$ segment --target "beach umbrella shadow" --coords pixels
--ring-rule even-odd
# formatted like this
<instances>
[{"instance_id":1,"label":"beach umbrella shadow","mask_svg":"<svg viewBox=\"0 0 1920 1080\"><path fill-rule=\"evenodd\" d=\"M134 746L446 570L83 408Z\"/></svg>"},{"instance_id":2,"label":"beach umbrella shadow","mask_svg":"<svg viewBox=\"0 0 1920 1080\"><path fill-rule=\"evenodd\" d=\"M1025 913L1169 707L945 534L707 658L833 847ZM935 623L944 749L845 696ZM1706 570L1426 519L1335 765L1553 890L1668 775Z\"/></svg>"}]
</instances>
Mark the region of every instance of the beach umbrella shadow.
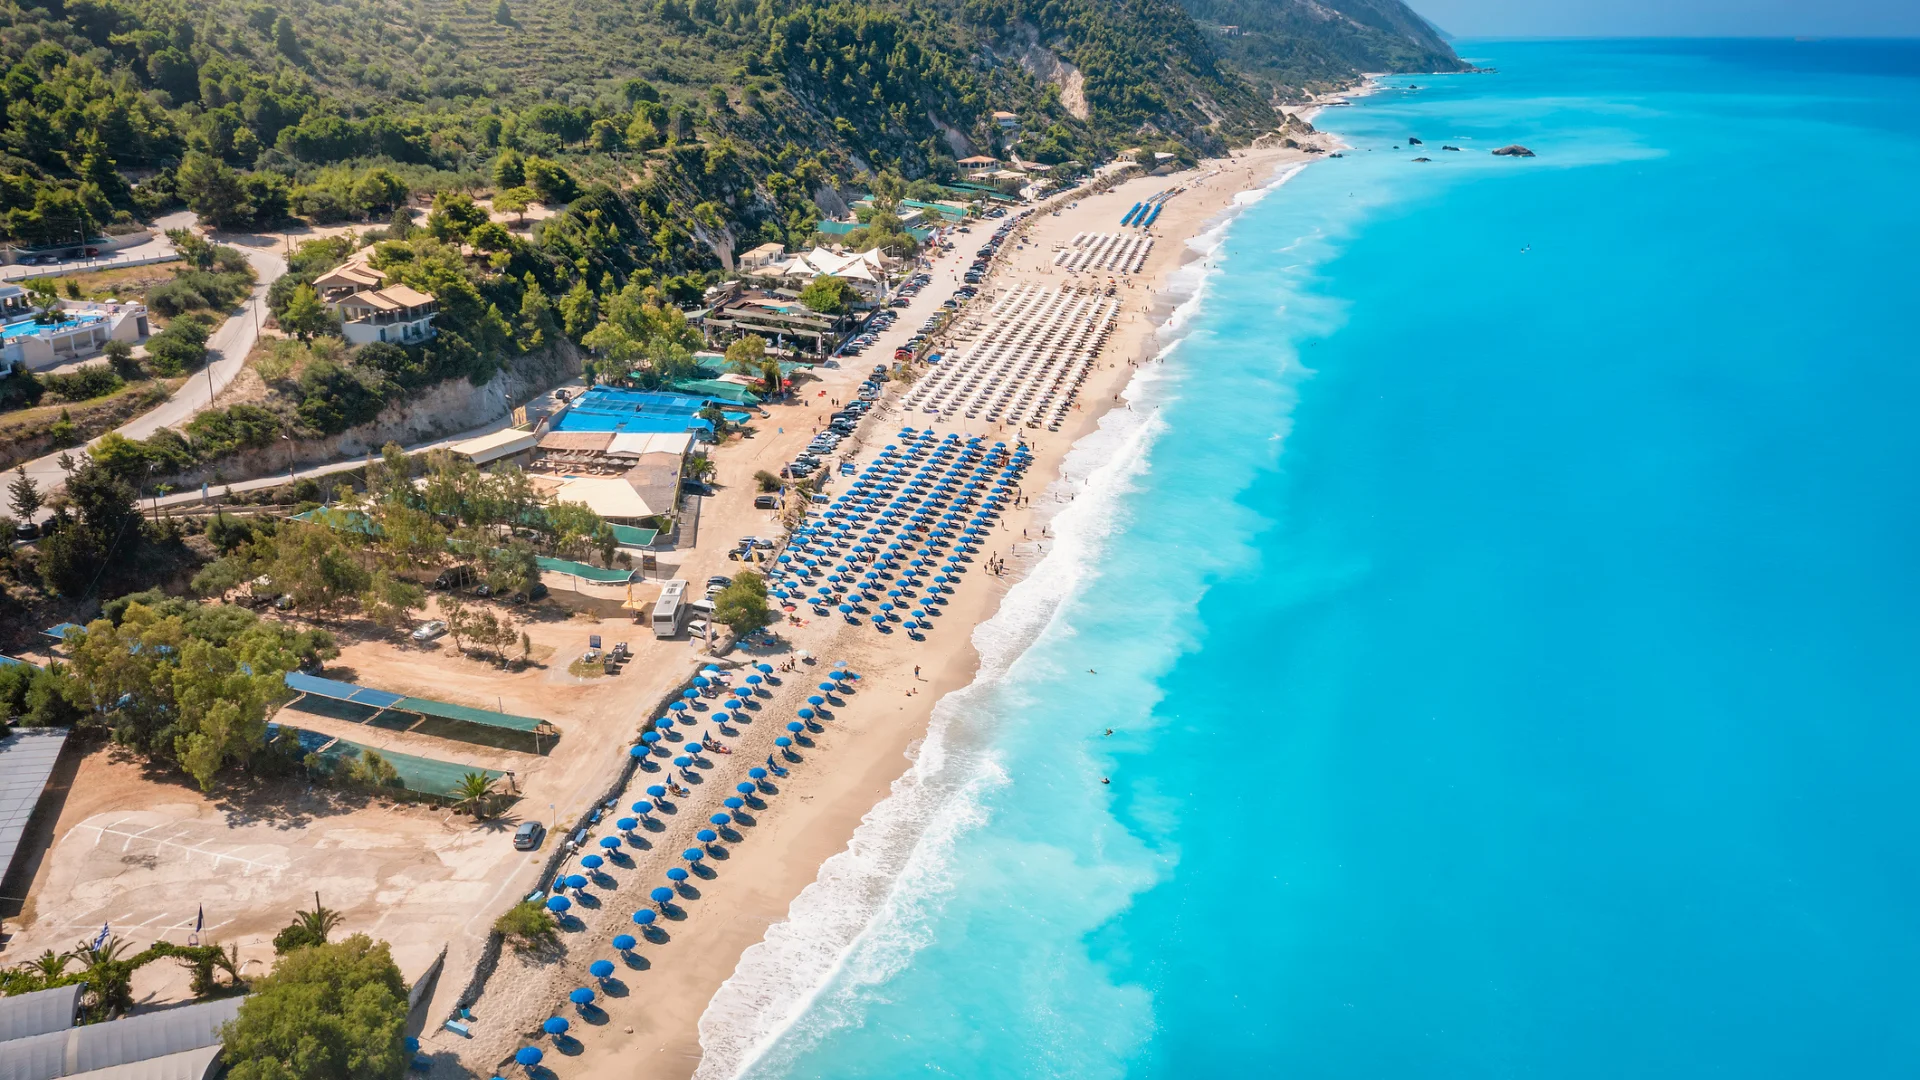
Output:
<instances>
[{"instance_id":1,"label":"beach umbrella shadow","mask_svg":"<svg viewBox=\"0 0 1920 1080\"><path fill-rule=\"evenodd\" d=\"M709 845L706 850L709 859L724 860L730 858L730 852L724 847ZM706 874L699 873L703 867L696 867L693 872L698 876L706 877L710 875L711 871Z\"/></svg>"},{"instance_id":2,"label":"beach umbrella shadow","mask_svg":"<svg viewBox=\"0 0 1920 1080\"><path fill-rule=\"evenodd\" d=\"M569 1035L557 1035L552 1037L552 1045L557 1052L570 1057L578 1056L584 1052L584 1045L577 1039ZM528 1069L529 1076L544 1074L550 1078L554 1075L551 1071L539 1066Z\"/></svg>"},{"instance_id":3,"label":"beach umbrella shadow","mask_svg":"<svg viewBox=\"0 0 1920 1080\"><path fill-rule=\"evenodd\" d=\"M630 847L640 850L649 850L652 846L650 841L643 837L630 834L626 842ZM626 866L631 864L632 859L624 859L619 865Z\"/></svg>"},{"instance_id":4,"label":"beach umbrella shadow","mask_svg":"<svg viewBox=\"0 0 1920 1080\"><path fill-rule=\"evenodd\" d=\"M681 898L689 900L700 900L702 895L697 887L688 882L680 882L675 889Z\"/></svg>"},{"instance_id":5,"label":"beach umbrella shadow","mask_svg":"<svg viewBox=\"0 0 1920 1080\"><path fill-rule=\"evenodd\" d=\"M641 971L650 969L650 960L643 955L629 951L623 955L623 961L630 970ZM646 935L648 940L652 940L651 935Z\"/></svg>"},{"instance_id":6,"label":"beach umbrella shadow","mask_svg":"<svg viewBox=\"0 0 1920 1080\"><path fill-rule=\"evenodd\" d=\"M601 901L593 894L585 892L575 892L574 897L575 903L579 906L591 909L597 909L601 907Z\"/></svg>"},{"instance_id":7,"label":"beach umbrella shadow","mask_svg":"<svg viewBox=\"0 0 1920 1080\"><path fill-rule=\"evenodd\" d=\"M641 929L641 935L647 942L658 945L668 944L672 939L671 935L662 927L656 924L652 924ZM644 961L644 957L638 958Z\"/></svg>"},{"instance_id":8,"label":"beach umbrella shadow","mask_svg":"<svg viewBox=\"0 0 1920 1080\"><path fill-rule=\"evenodd\" d=\"M643 821L643 828L650 832L655 832L664 831L666 827L663 822L651 817L649 817Z\"/></svg>"},{"instance_id":9,"label":"beach umbrella shadow","mask_svg":"<svg viewBox=\"0 0 1920 1080\"><path fill-rule=\"evenodd\" d=\"M601 992L610 998L623 998L628 996L630 991L627 985L616 977L610 977L600 980Z\"/></svg>"},{"instance_id":10,"label":"beach umbrella shadow","mask_svg":"<svg viewBox=\"0 0 1920 1080\"><path fill-rule=\"evenodd\" d=\"M691 865L690 872L703 880L712 880L717 877L717 873L703 861ZM692 886L683 884L682 888L683 894Z\"/></svg>"},{"instance_id":11,"label":"beach umbrella shadow","mask_svg":"<svg viewBox=\"0 0 1920 1080\"><path fill-rule=\"evenodd\" d=\"M730 843L737 843L741 842L743 838L739 832L732 828L728 827L723 827L718 830L720 836ZM740 815L736 813L733 816L736 821L740 821Z\"/></svg>"},{"instance_id":12,"label":"beach umbrella shadow","mask_svg":"<svg viewBox=\"0 0 1920 1080\"><path fill-rule=\"evenodd\" d=\"M578 1014L584 1022L597 1026L604 1026L610 1022L611 1018L607 1012L595 1004L584 1004L577 1006Z\"/></svg>"}]
</instances>

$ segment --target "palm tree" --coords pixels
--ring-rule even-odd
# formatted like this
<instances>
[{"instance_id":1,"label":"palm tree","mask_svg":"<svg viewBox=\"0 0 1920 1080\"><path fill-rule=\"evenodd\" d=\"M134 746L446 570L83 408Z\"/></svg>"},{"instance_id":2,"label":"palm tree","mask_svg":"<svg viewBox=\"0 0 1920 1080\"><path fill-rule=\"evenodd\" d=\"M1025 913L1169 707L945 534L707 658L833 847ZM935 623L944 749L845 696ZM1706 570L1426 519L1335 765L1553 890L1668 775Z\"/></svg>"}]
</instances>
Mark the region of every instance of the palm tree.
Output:
<instances>
[{"instance_id":1,"label":"palm tree","mask_svg":"<svg viewBox=\"0 0 1920 1080\"><path fill-rule=\"evenodd\" d=\"M484 819L490 807L492 791L492 779L480 772L469 772L463 775L455 790L456 797L455 809L471 812L477 821Z\"/></svg>"},{"instance_id":2,"label":"palm tree","mask_svg":"<svg viewBox=\"0 0 1920 1080\"><path fill-rule=\"evenodd\" d=\"M38 957L21 965L24 970L30 971L45 980L50 981L58 978L65 974L67 967L76 954L72 952L57 953L49 948Z\"/></svg>"},{"instance_id":3,"label":"palm tree","mask_svg":"<svg viewBox=\"0 0 1920 1080\"><path fill-rule=\"evenodd\" d=\"M300 926L318 943L325 943L333 929L337 928L343 917L339 912L325 907L321 904L319 895L316 890L314 910L308 911L295 911L295 924Z\"/></svg>"}]
</instances>

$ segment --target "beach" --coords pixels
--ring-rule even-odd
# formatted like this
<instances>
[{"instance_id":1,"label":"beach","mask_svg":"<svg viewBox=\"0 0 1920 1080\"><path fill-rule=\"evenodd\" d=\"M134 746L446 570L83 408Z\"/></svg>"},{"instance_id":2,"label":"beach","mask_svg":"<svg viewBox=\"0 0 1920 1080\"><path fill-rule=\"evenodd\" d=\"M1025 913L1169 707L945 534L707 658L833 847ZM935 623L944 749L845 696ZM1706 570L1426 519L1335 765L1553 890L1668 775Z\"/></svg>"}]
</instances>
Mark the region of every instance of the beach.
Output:
<instances>
[{"instance_id":1,"label":"beach","mask_svg":"<svg viewBox=\"0 0 1920 1080\"><path fill-rule=\"evenodd\" d=\"M804 625L782 627L783 636L819 660L782 680L692 797L680 801L629 866L612 870L617 886L598 891L601 910L584 912L587 928L563 933L564 958L506 955L472 1010L477 1021L471 1042L433 1029L424 1035L425 1051L444 1067L486 1075L529 1041L574 987L596 985L585 969L593 959L614 958L622 967L603 992L605 1011L573 1026L572 1039L548 1059L569 1078L691 1077L702 1060L700 1020L716 990L733 974L742 952L761 940L832 856L845 850L861 821L908 770L935 703L973 680L978 663L970 629L992 616L1009 586L1048 551L1044 522L1073 496L1070 485L1056 483L1065 454L1117 406L1129 380L1158 350L1156 332L1180 299L1167 291L1170 277L1197 255L1189 243L1233 209L1242 193L1259 189L1312 157L1300 150L1258 148L1165 177L1136 176L1099 195L1063 198L1034 212L1004 244L978 304L1017 286L1114 285L1120 308L1110 335L1058 430L970 424L963 430L1009 441L1025 437L1036 458L1020 484L1027 501L1007 509L996 533L980 544L980 557L1004 561L1003 574L971 573L925 642L802 614ZM646 895L749 766L769 755L780 725L836 660L861 676L858 686L766 799L706 876L690 882L698 898L676 903L685 917L663 919L664 940L643 941L624 964L607 943L613 934L635 931L626 916L647 904ZM1132 203L1177 188L1151 229L1155 242L1136 272L1068 274L1054 263L1079 233L1118 232L1117 223ZM886 442L902 425L924 426L925 419L894 407L877 409L862 433L867 443ZM945 266L927 291L943 295L960 284ZM828 391L851 394L849 372L826 383ZM893 387L886 402L896 404L905 388ZM999 223L975 223L976 234Z\"/></svg>"}]
</instances>

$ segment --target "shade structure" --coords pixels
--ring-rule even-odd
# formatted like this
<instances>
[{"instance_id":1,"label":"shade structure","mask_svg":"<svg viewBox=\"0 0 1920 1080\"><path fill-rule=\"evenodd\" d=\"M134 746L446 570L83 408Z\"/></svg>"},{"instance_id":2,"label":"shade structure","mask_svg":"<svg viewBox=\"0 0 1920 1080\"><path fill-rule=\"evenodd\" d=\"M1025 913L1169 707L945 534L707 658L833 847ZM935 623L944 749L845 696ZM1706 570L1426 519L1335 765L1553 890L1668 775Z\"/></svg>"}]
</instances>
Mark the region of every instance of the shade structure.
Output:
<instances>
[{"instance_id":1,"label":"shade structure","mask_svg":"<svg viewBox=\"0 0 1920 1080\"><path fill-rule=\"evenodd\" d=\"M601 847L610 851L622 847L622 842L618 837L610 836L605 836L598 841Z\"/></svg>"},{"instance_id":2,"label":"shade structure","mask_svg":"<svg viewBox=\"0 0 1920 1080\"><path fill-rule=\"evenodd\" d=\"M641 926L651 925L656 920L656 913L650 909L636 910L632 917L632 921ZM665 893L667 896L657 896L653 897L657 902L671 897L671 891L666 889L655 889L654 893Z\"/></svg>"},{"instance_id":3,"label":"shade structure","mask_svg":"<svg viewBox=\"0 0 1920 1080\"><path fill-rule=\"evenodd\" d=\"M657 903L664 903L672 899L674 894L671 889L664 887L656 887L650 891L650 898Z\"/></svg>"},{"instance_id":4,"label":"shade structure","mask_svg":"<svg viewBox=\"0 0 1920 1080\"><path fill-rule=\"evenodd\" d=\"M742 794L752 794L757 790L755 785L749 782L742 782L736 785L736 791ZM764 770L756 768L749 771L749 775L754 775L756 772L764 775Z\"/></svg>"},{"instance_id":5,"label":"shade structure","mask_svg":"<svg viewBox=\"0 0 1920 1080\"><path fill-rule=\"evenodd\" d=\"M757 686L761 684L764 680L762 675L757 674L753 674L746 677L745 682L750 685Z\"/></svg>"},{"instance_id":6,"label":"shade structure","mask_svg":"<svg viewBox=\"0 0 1920 1080\"><path fill-rule=\"evenodd\" d=\"M712 830L708 829L702 829L696 834L696 838L703 844L710 844L718 840L718 834Z\"/></svg>"},{"instance_id":7,"label":"shade structure","mask_svg":"<svg viewBox=\"0 0 1920 1080\"><path fill-rule=\"evenodd\" d=\"M699 691L690 687L682 692L682 698L689 700L699 697ZM700 680L703 685L705 680Z\"/></svg>"},{"instance_id":8,"label":"shade structure","mask_svg":"<svg viewBox=\"0 0 1920 1080\"><path fill-rule=\"evenodd\" d=\"M580 987L569 992L568 999L576 1005L584 1005L591 1004L594 1000L596 995L590 988Z\"/></svg>"},{"instance_id":9,"label":"shade structure","mask_svg":"<svg viewBox=\"0 0 1920 1080\"><path fill-rule=\"evenodd\" d=\"M723 800L723 805L726 805L731 810L737 811L745 806L745 802L738 796L730 796ZM747 785L748 789L751 790L751 785Z\"/></svg>"},{"instance_id":10,"label":"shade structure","mask_svg":"<svg viewBox=\"0 0 1920 1080\"><path fill-rule=\"evenodd\" d=\"M645 816L651 813L653 809L652 802L645 800L639 800L631 804L631 808L635 813Z\"/></svg>"},{"instance_id":11,"label":"shade structure","mask_svg":"<svg viewBox=\"0 0 1920 1080\"><path fill-rule=\"evenodd\" d=\"M565 896L550 896L546 902L547 908L556 913L563 913L570 909L572 902Z\"/></svg>"},{"instance_id":12,"label":"shade structure","mask_svg":"<svg viewBox=\"0 0 1920 1080\"><path fill-rule=\"evenodd\" d=\"M689 874L687 870L681 867L670 867L665 873L668 879L677 883L687 880Z\"/></svg>"},{"instance_id":13,"label":"shade structure","mask_svg":"<svg viewBox=\"0 0 1920 1080\"><path fill-rule=\"evenodd\" d=\"M599 959L592 962L589 967L589 973L596 978L604 979L613 975L615 967L611 961L604 959Z\"/></svg>"},{"instance_id":14,"label":"shade structure","mask_svg":"<svg viewBox=\"0 0 1920 1080\"><path fill-rule=\"evenodd\" d=\"M681 755L672 759L672 763L677 767L683 769L689 767L694 763L689 756Z\"/></svg>"},{"instance_id":15,"label":"shade structure","mask_svg":"<svg viewBox=\"0 0 1920 1080\"><path fill-rule=\"evenodd\" d=\"M637 819L629 817L622 817L616 821L616 827L624 831L630 831L638 827L639 823Z\"/></svg>"},{"instance_id":16,"label":"shade structure","mask_svg":"<svg viewBox=\"0 0 1920 1080\"><path fill-rule=\"evenodd\" d=\"M814 718L815 714L813 708L803 707L797 710L797 715L803 720L809 720ZM790 723L788 727L792 730L799 730L799 728Z\"/></svg>"},{"instance_id":17,"label":"shade structure","mask_svg":"<svg viewBox=\"0 0 1920 1080\"><path fill-rule=\"evenodd\" d=\"M629 753L631 757L638 758L643 757L648 753L648 748L643 745L634 745L629 748Z\"/></svg>"},{"instance_id":18,"label":"shade structure","mask_svg":"<svg viewBox=\"0 0 1920 1080\"><path fill-rule=\"evenodd\" d=\"M837 689L836 685L830 681L819 683L817 689L826 692L831 692ZM897 593L893 593L889 595L897 595Z\"/></svg>"},{"instance_id":19,"label":"shade structure","mask_svg":"<svg viewBox=\"0 0 1920 1080\"><path fill-rule=\"evenodd\" d=\"M818 707L825 704L825 698L818 694L809 696L806 700L809 704Z\"/></svg>"},{"instance_id":20,"label":"shade structure","mask_svg":"<svg viewBox=\"0 0 1920 1080\"><path fill-rule=\"evenodd\" d=\"M668 704L669 708L675 712L682 711L688 708L687 703L683 700L676 700Z\"/></svg>"},{"instance_id":21,"label":"shade structure","mask_svg":"<svg viewBox=\"0 0 1920 1080\"><path fill-rule=\"evenodd\" d=\"M748 769L748 775L756 780L763 779L768 775L767 770L758 766ZM751 790L751 785L744 785L747 787Z\"/></svg>"},{"instance_id":22,"label":"shade structure","mask_svg":"<svg viewBox=\"0 0 1920 1080\"><path fill-rule=\"evenodd\" d=\"M718 725L723 727L729 722L730 717L727 711L717 711L709 717Z\"/></svg>"},{"instance_id":23,"label":"shade structure","mask_svg":"<svg viewBox=\"0 0 1920 1080\"><path fill-rule=\"evenodd\" d=\"M612 945L615 949L623 952L628 951L636 947L637 941L633 936L626 934L618 934L612 940ZM650 910L645 913L651 917L653 914Z\"/></svg>"},{"instance_id":24,"label":"shade structure","mask_svg":"<svg viewBox=\"0 0 1920 1080\"><path fill-rule=\"evenodd\" d=\"M688 848L682 852L682 857L690 862L700 862L704 857L704 852L697 848Z\"/></svg>"},{"instance_id":25,"label":"shade structure","mask_svg":"<svg viewBox=\"0 0 1920 1080\"><path fill-rule=\"evenodd\" d=\"M544 1021L542 1027L545 1032L551 1035L561 1035L570 1029L570 1022L563 1017L555 1016Z\"/></svg>"},{"instance_id":26,"label":"shade structure","mask_svg":"<svg viewBox=\"0 0 1920 1080\"><path fill-rule=\"evenodd\" d=\"M591 870L599 868L604 865L604 860L601 856L594 854L588 854L581 859L581 865Z\"/></svg>"},{"instance_id":27,"label":"shade structure","mask_svg":"<svg viewBox=\"0 0 1920 1080\"><path fill-rule=\"evenodd\" d=\"M704 687L709 685L709 680L703 675L695 675L691 681L697 687Z\"/></svg>"},{"instance_id":28,"label":"shade structure","mask_svg":"<svg viewBox=\"0 0 1920 1080\"><path fill-rule=\"evenodd\" d=\"M646 790L647 794L657 799L664 798L667 794L667 789L661 785L651 785Z\"/></svg>"},{"instance_id":29,"label":"shade structure","mask_svg":"<svg viewBox=\"0 0 1920 1080\"><path fill-rule=\"evenodd\" d=\"M643 742L650 745L659 742L663 737L660 732L651 730L642 734L641 738Z\"/></svg>"},{"instance_id":30,"label":"shade structure","mask_svg":"<svg viewBox=\"0 0 1920 1080\"><path fill-rule=\"evenodd\" d=\"M656 727L664 731L672 729L675 725L674 719L670 716L664 716L655 721Z\"/></svg>"},{"instance_id":31,"label":"shade structure","mask_svg":"<svg viewBox=\"0 0 1920 1080\"><path fill-rule=\"evenodd\" d=\"M582 875L575 874L566 876L564 880L565 885L569 888L578 889L588 886L588 879Z\"/></svg>"},{"instance_id":32,"label":"shade structure","mask_svg":"<svg viewBox=\"0 0 1920 1080\"><path fill-rule=\"evenodd\" d=\"M716 826L725 826L731 823L732 819L730 815L725 813L715 813L709 817L709 822Z\"/></svg>"},{"instance_id":33,"label":"shade structure","mask_svg":"<svg viewBox=\"0 0 1920 1080\"><path fill-rule=\"evenodd\" d=\"M515 1054L515 1062L526 1067L537 1065L543 1058L543 1052L537 1047L528 1046L520 1048Z\"/></svg>"},{"instance_id":34,"label":"shade structure","mask_svg":"<svg viewBox=\"0 0 1920 1080\"><path fill-rule=\"evenodd\" d=\"M805 730L805 725L799 721L791 721L786 726L787 731L798 732Z\"/></svg>"}]
</instances>

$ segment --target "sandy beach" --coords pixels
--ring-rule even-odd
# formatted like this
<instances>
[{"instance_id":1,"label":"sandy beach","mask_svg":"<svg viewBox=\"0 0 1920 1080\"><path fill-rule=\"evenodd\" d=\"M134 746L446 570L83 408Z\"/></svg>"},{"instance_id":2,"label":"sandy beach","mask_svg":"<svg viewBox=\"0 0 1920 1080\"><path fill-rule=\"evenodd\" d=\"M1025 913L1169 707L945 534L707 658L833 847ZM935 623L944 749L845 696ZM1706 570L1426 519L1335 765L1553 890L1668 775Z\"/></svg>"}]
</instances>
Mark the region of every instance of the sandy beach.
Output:
<instances>
[{"instance_id":1,"label":"sandy beach","mask_svg":"<svg viewBox=\"0 0 1920 1080\"><path fill-rule=\"evenodd\" d=\"M506 954L473 1010L472 1040L430 1026L422 1039L439 1076L498 1074L516 1048L535 1041L558 1076L599 1080L691 1077L702 1058L697 1022L745 949L759 942L830 857L844 849L861 821L907 769L936 701L973 680L979 660L970 644L971 629L992 616L1009 586L1046 552L1043 523L1072 493L1036 498L1057 480L1067 450L1097 426L1141 363L1157 353L1156 332L1179 300L1167 292L1169 275L1199 254L1189 243L1233 209L1239 194L1265 186L1311 155L1292 149L1256 148L1170 176L1135 176L1100 194L1063 196L1036 209L1005 242L979 297L954 326L983 318L991 299L1018 285L1115 287L1121 305L1111 334L1059 428L937 423L934 428L1026 440L1037 456L1020 488L1030 499L1005 511L998 538L981 543L980 559L925 642L801 613L802 624L780 628L784 637L819 660L781 679L700 785L662 816L627 865L611 867L614 887L594 889L599 906L574 908L585 924L562 934L562 957ZM752 765L764 761L795 708L834 661L843 661L862 678L823 730L796 748L802 759L738 822L740 838L710 860L654 934L623 960L608 943L613 935L636 931L628 916L648 903L647 896ZM1177 187L1152 228L1154 243L1136 273L1067 272L1055 264L1060 251L1080 233L1118 233L1120 217L1135 202ZM868 443L929 420L898 408L904 388L895 385L862 433ZM597 986L604 1012L565 1005L569 989ZM540 1023L561 1014L574 1023L567 1041L539 1037ZM585 970L593 959L614 959L615 977L601 986ZM960 282L944 262L928 291L943 296ZM1007 564L998 577L982 568L990 556ZM654 779L643 773L623 805ZM974 223L978 235L1000 223ZM861 447L861 463L878 447Z\"/></svg>"}]
</instances>

